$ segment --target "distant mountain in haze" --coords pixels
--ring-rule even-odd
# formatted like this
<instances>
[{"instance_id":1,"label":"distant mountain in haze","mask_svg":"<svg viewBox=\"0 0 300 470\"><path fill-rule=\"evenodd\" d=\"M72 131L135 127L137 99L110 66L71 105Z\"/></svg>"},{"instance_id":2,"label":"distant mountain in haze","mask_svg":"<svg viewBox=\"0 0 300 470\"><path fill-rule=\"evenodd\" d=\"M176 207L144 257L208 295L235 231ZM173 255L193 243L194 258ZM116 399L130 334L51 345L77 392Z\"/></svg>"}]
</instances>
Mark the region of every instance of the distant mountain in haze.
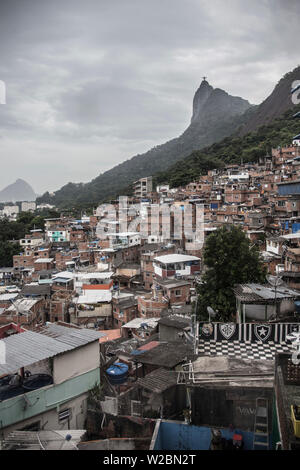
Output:
<instances>
[{"instance_id":1,"label":"distant mountain in haze","mask_svg":"<svg viewBox=\"0 0 300 470\"><path fill-rule=\"evenodd\" d=\"M0 202L6 202L27 201L35 201L36 195L33 189L27 182L22 179L17 179L14 183L7 186L0 192Z\"/></svg>"},{"instance_id":2,"label":"distant mountain in haze","mask_svg":"<svg viewBox=\"0 0 300 470\"><path fill-rule=\"evenodd\" d=\"M79 184L69 183L56 192L52 197L48 192L38 199L38 202L48 202L57 206L66 207L77 205L85 205L98 204L101 200L114 196L122 189L141 177L149 176L166 169L177 161L187 156L194 150L205 147L221 140L236 131L242 122L241 118L247 110L251 110L252 106L249 102L239 97L235 97L220 89L215 89L204 79L194 96L193 105L193 112L190 124L182 135L163 144L155 147L143 154L137 155L100 175L90 182L85 184Z\"/></svg>"}]
</instances>

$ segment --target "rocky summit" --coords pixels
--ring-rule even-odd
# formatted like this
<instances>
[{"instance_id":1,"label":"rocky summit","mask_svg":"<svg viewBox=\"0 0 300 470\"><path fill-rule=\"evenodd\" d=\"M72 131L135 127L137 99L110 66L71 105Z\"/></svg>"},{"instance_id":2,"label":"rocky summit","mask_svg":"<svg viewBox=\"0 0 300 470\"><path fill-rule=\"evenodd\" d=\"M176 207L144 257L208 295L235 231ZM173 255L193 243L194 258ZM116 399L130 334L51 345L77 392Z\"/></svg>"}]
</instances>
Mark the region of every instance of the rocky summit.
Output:
<instances>
[{"instance_id":1,"label":"rocky summit","mask_svg":"<svg viewBox=\"0 0 300 470\"><path fill-rule=\"evenodd\" d=\"M72 204L96 203L108 197L116 195L120 190L139 178L157 173L166 169L179 160L189 155L192 151L200 149L219 141L233 133L241 125L241 117L248 109L253 107L248 101L241 98L232 96L220 89L212 87L207 80L203 80L195 94L193 102L193 111L190 125L180 136L155 147L143 154L139 154L107 171L88 183L84 184L69 183L59 190L52 196L46 193L38 201L43 202L49 202L58 206L68 206Z\"/></svg>"}]
</instances>

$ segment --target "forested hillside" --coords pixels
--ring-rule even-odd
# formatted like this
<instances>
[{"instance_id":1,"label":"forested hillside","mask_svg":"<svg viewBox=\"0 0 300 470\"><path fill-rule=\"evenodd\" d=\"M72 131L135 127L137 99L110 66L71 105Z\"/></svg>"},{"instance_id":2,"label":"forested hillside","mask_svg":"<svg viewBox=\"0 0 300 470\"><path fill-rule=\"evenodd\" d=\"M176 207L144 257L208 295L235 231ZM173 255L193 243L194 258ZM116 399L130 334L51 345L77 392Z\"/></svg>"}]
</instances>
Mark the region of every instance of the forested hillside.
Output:
<instances>
[{"instance_id":1,"label":"forested hillside","mask_svg":"<svg viewBox=\"0 0 300 470\"><path fill-rule=\"evenodd\" d=\"M207 170L220 167L230 163L255 162L267 153L271 152L271 148L290 144L293 137L300 132L300 119L293 119L293 115L300 110L300 104L287 111L281 118L275 119L269 126L262 126L256 131L251 132L242 137L235 136L226 138L219 143L217 143L200 151L196 151L186 158L178 162L167 170L156 175L155 182L160 183L164 182L168 183L173 187L184 185L198 178L201 174L205 174Z\"/></svg>"}]
</instances>

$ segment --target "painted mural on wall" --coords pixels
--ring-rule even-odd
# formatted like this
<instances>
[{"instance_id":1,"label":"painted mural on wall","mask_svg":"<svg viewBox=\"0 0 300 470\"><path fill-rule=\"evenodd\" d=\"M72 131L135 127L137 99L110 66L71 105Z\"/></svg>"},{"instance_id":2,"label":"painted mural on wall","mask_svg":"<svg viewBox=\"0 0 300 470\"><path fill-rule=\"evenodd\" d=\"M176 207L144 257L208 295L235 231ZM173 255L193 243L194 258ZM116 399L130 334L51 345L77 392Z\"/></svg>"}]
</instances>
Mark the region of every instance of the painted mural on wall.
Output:
<instances>
[{"instance_id":1,"label":"painted mural on wall","mask_svg":"<svg viewBox=\"0 0 300 470\"><path fill-rule=\"evenodd\" d=\"M275 343L281 343L289 341L285 338L293 332L300 332L300 323L243 323L239 324L233 323L199 323L199 339L204 340L211 340L220 341L225 340L230 341L265 342L272 341Z\"/></svg>"}]
</instances>

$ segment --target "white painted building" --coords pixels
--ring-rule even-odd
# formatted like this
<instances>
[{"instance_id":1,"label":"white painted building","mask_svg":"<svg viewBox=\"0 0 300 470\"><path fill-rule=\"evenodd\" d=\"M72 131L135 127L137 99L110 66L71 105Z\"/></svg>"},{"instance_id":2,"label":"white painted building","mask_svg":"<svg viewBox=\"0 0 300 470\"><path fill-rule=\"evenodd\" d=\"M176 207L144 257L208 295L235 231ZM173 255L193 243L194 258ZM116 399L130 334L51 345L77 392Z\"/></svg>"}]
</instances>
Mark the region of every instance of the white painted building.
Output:
<instances>
[{"instance_id":1,"label":"white painted building","mask_svg":"<svg viewBox=\"0 0 300 470\"><path fill-rule=\"evenodd\" d=\"M294 144L292 145L300 146L300 134L298 134L298 135L294 137L292 143Z\"/></svg>"},{"instance_id":2,"label":"white painted building","mask_svg":"<svg viewBox=\"0 0 300 470\"><path fill-rule=\"evenodd\" d=\"M194 256L190 256L181 254L171 254L154 258L154 271L156 275L162 278L170 277L183 276L187 276L199 273L200 271L200 258Z\"/></svg>"},{"instance_id":3,"label":"white painted building","mask_svg":"<svg viewBox=\"0 0 300 470\"><path fill-rule=\"evenodd\" d=\"M280 254L280 244L278 239L272 238L266 240L266 251L270 253L272 253L278 255Z\"/></svg>"},{"instance_id":4,"label":"white painted building","mask_svg":"<svg viewBox=\"0 0 300 470\"><path fill-rule=\"evenodd\" d=\"M34 202L29 202L25 201L21 203L21 211L24 212L30 211L34 212L36 209L36 203Z\"/></svg>"},{"instance_id":5,"label":"white painted building","mask_svg":"<svg viewBox=\"0 0 300 470\"><path fill-rule=\"evenodd\" d=\"M108 234L108 237L110 241L110 248L120 248L133 246L142 244L141 243L141 237L140 233L136 232L120 232L116 233L112 233Z\"/></svg>"},{"instance_id":6,"label":"white painted building","mask_svg":"<svg viewBox=\"0 0 300 470\"><path fill-rule=\"evenodd\" d=\"M19 207L16 205L10 206L6 205L8 206L4 206L3 211L3 216L10 218L16 217L19 213Z\"/></svg>"},{"instance_id":7,"label":"white painted building","mask_svg":"<svg viewBox=\"0 0 300 470\"><path fill-rule=\"evenodd\" d=\"M60 429L83 429L87 413L87 401L88 393L95 385L100 383L100 369L99 340L104 334L94 331L63 326L52 323L48 323L39 329L39 332L26 331L12 335L4 339L7 360L5 364L0 364L0 376L3 377L18 373L24 368L31 373L31 384L20 393L2 393L0 401L1 430L4 437L14 430L26 429L34 431ZM41 378L35 374L45 374ZM23 387L27 384L24 378Z\"/></svg>"}]
</instances>

